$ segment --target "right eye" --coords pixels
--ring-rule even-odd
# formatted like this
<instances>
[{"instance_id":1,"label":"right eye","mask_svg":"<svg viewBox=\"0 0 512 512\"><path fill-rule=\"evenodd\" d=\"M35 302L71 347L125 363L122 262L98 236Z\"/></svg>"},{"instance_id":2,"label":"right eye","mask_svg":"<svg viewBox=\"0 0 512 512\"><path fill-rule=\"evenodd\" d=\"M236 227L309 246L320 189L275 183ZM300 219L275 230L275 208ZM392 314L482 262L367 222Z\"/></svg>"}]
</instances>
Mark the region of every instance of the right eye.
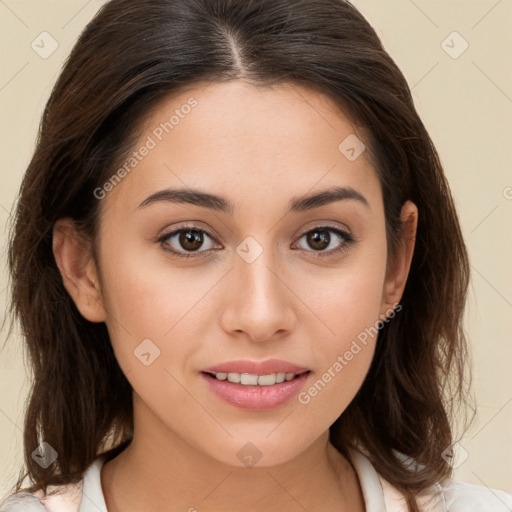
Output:
<instances>
[{"instance_id":1,"label":"right eye","mask_svg":"<svg viewBox=\"0 0 512 512\"><path fill-rule=\"evenodd\" d=\"M157 242L161 244L164 250L179 258L190 258L205 257L202 254L199 256L192 254L195 253L205 253L211 250L211 248L201 251L199 249L204 244L205 236L210 239L214 240L207 232L194 226L185 226L187 227L182 227L160 237Z\"/></svg>"}]
</instances>

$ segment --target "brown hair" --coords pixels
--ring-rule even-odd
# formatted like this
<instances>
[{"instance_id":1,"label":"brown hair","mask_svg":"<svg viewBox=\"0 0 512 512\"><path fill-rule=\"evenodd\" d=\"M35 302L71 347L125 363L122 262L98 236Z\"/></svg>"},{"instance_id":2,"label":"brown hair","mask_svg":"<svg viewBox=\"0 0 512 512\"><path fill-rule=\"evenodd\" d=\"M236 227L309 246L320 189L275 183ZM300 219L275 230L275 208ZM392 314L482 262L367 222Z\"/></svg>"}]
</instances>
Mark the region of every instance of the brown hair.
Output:
<instances>
[{"instance_id":1,"label":"brown hair","mask_svg":"<svg viewBox=\"0 0 512 512\"><path fill-rule=\"evenodd\" d=\"M330 428L330 440L346 456L348 447L364 446L378 473L405 493L412 511L418 511L414 495L452 475L452 468L441 455L455 441L451 424L458 406L467 402L468 351L462 323L469 277L468 257L451 194L436 149L416 111L407 82L370 25L351 3L341 0L114 0L105 4L81 34L51 94L43 114L35 152L23 179L11 230L8 257L12 287L10 313L20 320L34 378L24 424L24 458L27 469L15 486L18 492L27 474L34 484L27 491L78 481L89 464L102 453L117 454L128 445L133 435L132 389L116 361L105 324L89 322L80 314L64 286L52 252L52 230L58 218L73 217L94 250L100 219L100 202L92 192L106 182L137 139L140 122L158 103L181 88L205 81L245 80L258 86L289 82L315 89L335 101L361 133L381 184L384 201L389 264L404 238L399 214L406 199L416 203L419 212L416 245L399 315L381 327L375 354L368 375L353 401ZM30 455L43 439L57 451L59 459L45 470ZM412 468L396 452L414 459L420 465Z\"/></svg>"}]
</instances>

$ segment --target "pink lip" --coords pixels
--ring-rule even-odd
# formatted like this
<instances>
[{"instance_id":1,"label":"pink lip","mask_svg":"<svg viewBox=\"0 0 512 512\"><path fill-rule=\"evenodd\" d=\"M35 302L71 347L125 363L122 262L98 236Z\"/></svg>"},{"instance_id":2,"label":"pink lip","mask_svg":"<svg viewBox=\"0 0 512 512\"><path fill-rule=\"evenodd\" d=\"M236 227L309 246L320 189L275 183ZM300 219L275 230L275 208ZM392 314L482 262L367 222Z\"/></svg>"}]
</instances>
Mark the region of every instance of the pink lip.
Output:
<instances>
[{"instance_id":1,"label":"pink lip","mask_svg":"<svg viewBox=\"0 0 512 512\"><path fill-rule=\"evenodd\" d=\"M295 396L304 385L309 376L309 371L300 374L291 380L281 383L268 386L252 385L244 385L237 383L232 383L226 380L222 381L215 378L207 373L201 373L201 377L205 380L210 390L223 400L238 408L249 409L256 411L261 411L271 409L279 406L287 402L294 396Z\"/></svg>"},{"instance_id":2,"label":"pink lip","mask_svg":"<svg viewBox=\"0 0 512 512\"><path fill-rule=\"evenodd\" d=\"M267 375L275 373L292 373L299 374L308 371L308 368L298 366L286 361L275 359L271 359L263 361L237 360L224 363L204 369L201 372L208 373L246 373L254 375Z\"/></svg>"}]
</instances>

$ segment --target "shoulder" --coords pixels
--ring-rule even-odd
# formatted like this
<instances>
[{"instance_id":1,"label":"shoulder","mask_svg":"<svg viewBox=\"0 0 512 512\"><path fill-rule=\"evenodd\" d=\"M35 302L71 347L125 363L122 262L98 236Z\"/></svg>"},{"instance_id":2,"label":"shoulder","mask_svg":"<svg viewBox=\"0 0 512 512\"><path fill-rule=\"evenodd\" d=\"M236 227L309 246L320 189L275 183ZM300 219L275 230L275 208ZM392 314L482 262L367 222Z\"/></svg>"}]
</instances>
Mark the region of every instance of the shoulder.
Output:
<instances>
[{"instance_id":1,"label":"shoulder","mask_svg":"<svg viewBox=\"0 0 512 512\"><path fill-rule=\"evenodd\" d=\"M450 479L441 484L436 484L417 497L418 504L422 512L512 512L512 493L476 484ZM396 488L380 476L386 507L386 512L405 512L405 497Z\"/></svg>"},{"instance_id":2,"label":"shoulder","mask_svg":"<svg viewBox=\"0 0 512 512\"><path fill-rule=\"evenodd\" d=\"M101 488L101 468L104 461L104 453L91 463L82 474L82 478L76 483L70 483L63 485L49 485L45 491L41 489L34 492L21 491L17 493L2 497L0 495L0 512L103 512L107 512Z\"/></svg>"},{"instance_id":3,"label":"shoulder","mask_svg":"<svg viewBox=\"0 0 512 512\"><path fill-rule=\"evenodd\" d=\"M491 488L487 486L451 479L435 484L416 496L420 512L512 512L512 492ZM407 512L406 499L402 492L376 471L369 459L368 452L363 448L359 447L350 451L350 458L357 472L365 498L369 500L379 510L387 512ZM413 466L419 466L417 462L401 453L395 451L397 456Z\"/></svg>"},{"instance_id":4,"label":"shoulder","mask_svg":"<svg viewBox=\"0 0 512 512\"><path fill-rule=\"evenodd\" d=\"M450 480L439 486L443 495L447 510L451 512L512 512L512 493L488 487L483 485L473 484L466 482L454 480Z\"/></svg>"},{"instance_id":5,"label":"shoulder","mask_svg":"<svg viewBox=\"0 0 512 512\"><path fill-rule=\"evenodd\" d=\"M79 483L55 486L49 486L46 493L41 490L33 493L22 491L8 496L0 502L0 512L60 512L65 510L67 512L78 512L81 500L83 487L83 479Z\"/></svg>"},{"instance_id":6,"label":"shoulder","mask_svg":"<svg viewBox=\"0 0 512 512\"><path fill-rule=\"evenodd\" d=\"M512 492L493 488L486 486L453 479L449 478L432 486L417 497L421 512L512 512ZM379 474L384 494L387 512L405 512L405 497ZM413 465L418 463L401 453L396 452L399 457Z\"/></svg>"},{"instance_id":7,"label":"shoulder","mask_svg":"<svg viewBox=\"0 0 512 512\"><path fill-rule=\"evenodd\" d=\"M39 512L47 510L41 502L40 496L35 493L23 492L19 492L8 496L0 500L0 512Z\"/></svg>"}]
</instances>

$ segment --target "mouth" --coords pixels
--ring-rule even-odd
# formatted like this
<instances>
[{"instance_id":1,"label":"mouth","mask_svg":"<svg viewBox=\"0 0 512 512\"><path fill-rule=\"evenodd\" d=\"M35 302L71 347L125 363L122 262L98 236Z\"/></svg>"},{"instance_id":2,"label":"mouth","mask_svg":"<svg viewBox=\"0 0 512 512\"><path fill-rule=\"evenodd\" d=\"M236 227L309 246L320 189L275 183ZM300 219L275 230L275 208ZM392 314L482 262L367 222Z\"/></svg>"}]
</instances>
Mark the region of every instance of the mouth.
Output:
<instances>
[{"instance_id":1,"label":"mouth","mask_svg":"<svg viewBox=\"0 0 512 512\"><path fill-rule=\"evenodd\" d=\"M299 373L287 372L280 372L268 374L253 374L229 372L201 372L200 374L213 396L237 408L255 411L263 411L276 408L290 401L305 385L311 373L310 369Z\"/></svg>"}]
</instances>

